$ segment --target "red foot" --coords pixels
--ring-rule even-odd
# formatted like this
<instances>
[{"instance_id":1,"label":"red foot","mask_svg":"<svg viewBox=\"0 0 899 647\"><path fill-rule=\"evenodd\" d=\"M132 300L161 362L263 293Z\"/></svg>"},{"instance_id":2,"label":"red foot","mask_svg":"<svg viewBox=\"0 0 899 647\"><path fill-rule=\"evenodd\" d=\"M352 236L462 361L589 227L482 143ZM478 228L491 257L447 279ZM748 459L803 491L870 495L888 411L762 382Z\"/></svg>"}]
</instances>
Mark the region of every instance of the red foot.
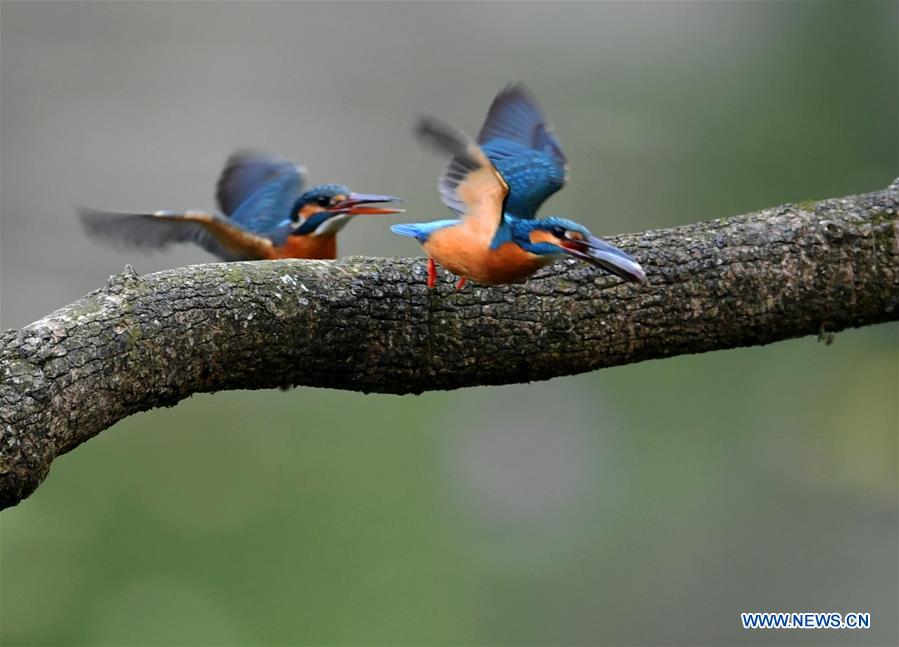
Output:
<instances>
[{"instance_id":1,"label":"red foot","mask_svg":"<svg viewBox=\"0 0 899 647\"><path fill-rule=\"evenodd\" d=\"M455 288L456 291L460 291L464 286L466 284L467 278L463 276L459 278L458 282L456 283Z\"/></svg>"},{"instance_id":2,"label":"red foot","mask_svg":"<svg viewBox=\"0 0 899 647\"><path fill-rule=\"evenodd\" d=\"M428 258L428 276L427 285L429 289L433 289L436 286L437 280L436 264L433 258Z\"/></svg>"}]
</instances>

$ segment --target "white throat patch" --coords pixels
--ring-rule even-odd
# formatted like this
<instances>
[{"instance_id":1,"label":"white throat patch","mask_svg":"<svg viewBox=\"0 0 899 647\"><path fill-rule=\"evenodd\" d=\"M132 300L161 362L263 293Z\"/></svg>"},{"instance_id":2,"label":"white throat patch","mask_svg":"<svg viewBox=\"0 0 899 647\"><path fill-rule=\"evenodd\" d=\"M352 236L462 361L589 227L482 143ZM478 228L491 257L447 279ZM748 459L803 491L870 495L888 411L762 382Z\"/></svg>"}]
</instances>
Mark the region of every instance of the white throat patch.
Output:
<instances>
[{"instance_id":1,"label":"white throat patch","mask_svg":"<svg viewBox=\"0 0 899 647\"><path fill-rule=\"evenodd\" d=\"M331 235L335 235L351 220L353 216L349 214L342 214L329 218L314 230L314 236Z\"/></svg>"}]
</instances>

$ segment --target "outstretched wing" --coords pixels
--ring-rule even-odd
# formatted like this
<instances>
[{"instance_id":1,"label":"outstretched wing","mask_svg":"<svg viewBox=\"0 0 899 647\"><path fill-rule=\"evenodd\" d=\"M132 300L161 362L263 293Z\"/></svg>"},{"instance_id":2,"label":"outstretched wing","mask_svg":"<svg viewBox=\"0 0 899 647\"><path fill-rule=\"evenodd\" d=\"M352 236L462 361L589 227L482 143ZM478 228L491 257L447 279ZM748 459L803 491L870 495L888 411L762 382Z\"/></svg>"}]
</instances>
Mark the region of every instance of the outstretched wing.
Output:
<instances>
[{"instance_id":1,"label":"outstretched wing","mask_svg":"<svg viewBox=\"0 0 899 647\"><path fill-rule=\"evenodd\" d=\"M103 240L119 247L146 251L161 250L173 244L190 242L198 245L214 255L226 261L261 259L266 257L267 250L271 249L272 241L265 237L254 234L234 224L220 215L196 211L180 213L162 211L151 213L118 213L81 209L79 215L83 226L91 237Z\"/></svg>"},{"instance_id":2,"label":"outstretched wing","mask_svg":"<svg viewBox=\"0 0 899 647\"><path fill-rule=\"evenodd\" d=\"M431 117L421 117L416 126L415 133L424 142L444 153L452 156L439 181L438 185L443 203L464 219L475 219L487 221L493 229L498 227L502 220L504 202L508 193L506 182L478 145L469 137L454 127Z\"/></svg>"},{"instance_id":3,"label":"outstretched wing","mask_svg":"<svg viewBox=\"0 0 899 647\"><path fill-rule=\"evenodd\" d=\"M299 179L297 193L301 192L307 169L284 158L253 150L241 150L232 154L227 160L218 180L216 190L216 201L221 212L229 216L248 198L260 188L279 177L285 175L292 175Z\"/></svg>"},{"instance_id":4,"label":"outstretched wing","mask_svg":"<svg viewBox=\"0 0 899 647\"><path fill-rule=\"evenodd\" d=\"M484 152L509 184L509 196L506 201L506 212L521 218L534 218L538 209L548 197L563 187L567 179L568 166L566 156L543 111L536 100L521 83L508 87L497 95L492 103L477 140Z\"/></svg>"}]
</instances>

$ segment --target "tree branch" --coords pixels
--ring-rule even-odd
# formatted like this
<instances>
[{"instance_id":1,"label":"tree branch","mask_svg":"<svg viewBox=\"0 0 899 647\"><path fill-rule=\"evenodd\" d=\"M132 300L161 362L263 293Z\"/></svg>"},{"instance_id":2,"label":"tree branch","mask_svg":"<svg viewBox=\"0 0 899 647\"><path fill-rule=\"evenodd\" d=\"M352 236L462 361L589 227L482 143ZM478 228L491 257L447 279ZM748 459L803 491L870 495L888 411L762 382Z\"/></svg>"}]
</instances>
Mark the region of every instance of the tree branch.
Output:
<instances>
[{"instance_id":1,"label":"tree branch","mask_svg":"<svg viewBox=\"0 0 899 647\"><path fill-rule=\"evenodd\" d=\"M402 394L468 386L540 380L653 358L757 344L899 319L899 179L886 190L839 199L787 205L732 218L611 238L611 242L632 253L648 272L649 287L633 287L577 262L558 263L522 285L489 288L473 286L454 294L449 277L434 292L426 289L424 259L348 257L334 262L298 260L196 265L139 277L129 267L102 288L20 330L8 330L0 338L0 505L7 508L30 494L45 477L53 460L133 412L174 404L191 393L301 385Z\"/></svg>"}]
</instances>

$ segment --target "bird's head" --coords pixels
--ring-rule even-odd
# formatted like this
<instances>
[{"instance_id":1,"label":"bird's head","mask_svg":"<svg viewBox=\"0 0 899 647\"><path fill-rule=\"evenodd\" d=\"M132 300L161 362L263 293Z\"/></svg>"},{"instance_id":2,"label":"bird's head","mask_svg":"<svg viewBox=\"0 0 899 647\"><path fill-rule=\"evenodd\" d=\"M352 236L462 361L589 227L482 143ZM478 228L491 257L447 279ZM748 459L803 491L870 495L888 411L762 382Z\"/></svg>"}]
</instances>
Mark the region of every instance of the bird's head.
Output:
<instances>
[{"instance_id":1,"label":"bird's head","mask_svg":"<svg viewBox=\"0 0 899 647\"><path fill-rule=\"evenodd\" d=\"M402 202L399 198L383 195L352 193L346 186L335 184L322 184L314 187L300 195L294 203L291 213L291 235L335 235L354 215L371 214L389 214L402 213L402 209L370 206L375 204Z\"/></svg>"},{"instance_id":2,"label":"bird's head","mask_svg":"<svg viewBox=\"0 0 899 647\"><path fill-rule=\"evenodd\" d=\"M587 262L631 282L646 283L646 276L644 270L631 256L614 246L592 235L586 227L570 220L554 217L527 220L506 216L509 239L526 251L551 259L571 257Z\"/></svg>"}]
</instances>

